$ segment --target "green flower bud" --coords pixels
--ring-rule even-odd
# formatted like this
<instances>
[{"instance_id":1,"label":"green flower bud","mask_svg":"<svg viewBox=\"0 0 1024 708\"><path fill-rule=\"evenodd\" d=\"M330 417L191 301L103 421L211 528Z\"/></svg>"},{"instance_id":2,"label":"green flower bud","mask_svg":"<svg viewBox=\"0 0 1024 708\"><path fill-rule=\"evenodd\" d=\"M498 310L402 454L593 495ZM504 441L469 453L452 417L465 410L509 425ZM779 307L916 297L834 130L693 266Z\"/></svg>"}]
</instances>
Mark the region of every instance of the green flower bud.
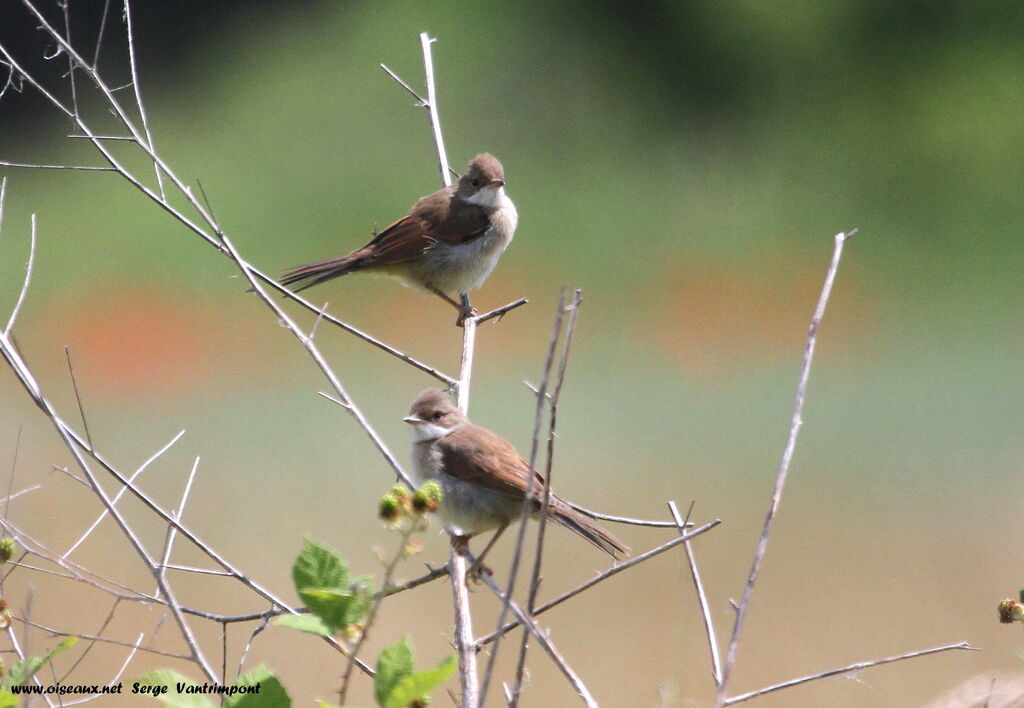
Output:
<instances>
[{"instance_id":1,"label":"green flower bud","mask_svg":"<svg viewBox=\"0 0 1024 708\"><path fill-rule=\"evenodd\" d=\"M381 499L379 503L378 514L380 518L386 521L393 521L397 519L400 513L400 504L398 499L392 494L386 494Z\"/></svg>"},{"instance_id":2,"label":"green flower bud","mask_svg":"<svg viewBox=\"0 0 1024 708\"><path fill-rule=\"evenodd\" d=\"M415 493L413 497L413 508L419 513L433 512L437 510L440 504L442 497L442 489L438 482L432 480L423 484Z\"/></svg>"},{"instance_id":3,"label":"green flower bud","mask_svg":"<svg viewBox=\"0 0 1024 708\"><path fill-rule=\"evenodd\" d=\"M422 514L438 510L441 495L440 486L435 482L432 481L425 484L414 492L412 503L413 508L417 513Z\"/></svg>"},{"instance_id":4,"label":"green flower bud","mask_svg":"<svg viewBox=\"0 0 1024 708\"><path fill-rule=\"evenodd\" d=\"M390 493L397 499L401 500L407 498L410 493L408 488L403 484L400 483L393 486Z\"/></svg>"},{"instance_id":5,"label":"green flower bud","mask_svg":"<svg viewBox=\"0 0 1024 708\"><path fill-rule=\"evenodd\" d=\"M16 549L16 544L13 538L8 537L0 538L0 563L5 563L11 559L15 553Z\"/></svg>"}]
</instances>

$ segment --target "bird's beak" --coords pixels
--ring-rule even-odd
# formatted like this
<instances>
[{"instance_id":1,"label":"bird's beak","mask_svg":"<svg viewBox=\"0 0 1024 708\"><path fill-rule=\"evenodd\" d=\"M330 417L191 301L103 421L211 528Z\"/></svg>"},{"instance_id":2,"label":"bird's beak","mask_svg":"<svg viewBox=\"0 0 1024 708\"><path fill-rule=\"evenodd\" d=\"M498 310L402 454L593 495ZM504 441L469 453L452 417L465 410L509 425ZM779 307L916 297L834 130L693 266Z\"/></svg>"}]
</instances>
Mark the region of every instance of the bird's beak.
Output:
<instances>
[{"instance_id":1,"label":"bird's beak","mask_svg":"<svg viewBox=\"0 0 1024 708\"><path fill-rule=\"evenodd\" d=\"M424 422L423 420L416 416L412 415L403 418L404 422L415 425Z\"/></svg>"},{"instance_id":2,"label":"bird's beak","mask_svg":"<svg viewBox=\"0 0 1024 708\"><path fill-rule=\"evenodd\" d=\"M495 179L488 182L487 186L497 188L505 186L505 181L501 179Z\"/></svg>"}]
</instances>

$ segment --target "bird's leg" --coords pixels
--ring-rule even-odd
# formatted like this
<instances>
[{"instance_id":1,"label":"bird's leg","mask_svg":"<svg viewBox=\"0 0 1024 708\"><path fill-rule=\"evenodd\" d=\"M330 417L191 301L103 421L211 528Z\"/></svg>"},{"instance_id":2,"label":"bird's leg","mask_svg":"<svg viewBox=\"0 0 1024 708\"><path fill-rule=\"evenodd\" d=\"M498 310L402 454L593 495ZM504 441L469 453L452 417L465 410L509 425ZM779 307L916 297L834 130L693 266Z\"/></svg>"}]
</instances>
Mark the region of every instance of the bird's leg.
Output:
<instances>
[{"instance_id":1,"label":"bird's leg","mask_svg":"<svg viewBox=\"0 0 1024 708\"><path fill-rule=\"evenodd\" d=\"M468 576L475 580L479 581L481 574L485 573L489 575L493 575L492 570L483 564L483 560L492 547L508 526L508 523L500 526L479 556L476 559L468 571Z\"/></svg>"},{"instance_id":2,"label":"bird's leg","mask_svg":"<svg viewBox=\"0 0 1024 708\"><path fill-rule=\"evenodd\" d=\"M471 304L468 293L460 293L460 314L458 320L457 318L456 326L462 327L466 318L470 317L474 317L479 313Z\"/></svg>"},{"instance_id":3,"label":"bird's leg","mask_svg":"<svg viewBox=\"0 0 1024 708\"><path fill-rule=\"evenodd\" d=\"M442 291L436 288L431 287L430 290L435 294L440 297L447 302L457 309L461 311L463 306L458 302Z\"/></svg>"},{"instance_id":4,"label":"bird's leg","mask_svg":"<svg viewBox=\"0 0 1024 708\"><path fill-rule=\"evenodd\" d=\"M460 313L455 326L462 327L466 318L476 315L476 311L472 307L469 302L468 295L461 293L461 302L455 300L441 290L431 287L430 290L457 309Z\"/></svg>"}]
</instances>

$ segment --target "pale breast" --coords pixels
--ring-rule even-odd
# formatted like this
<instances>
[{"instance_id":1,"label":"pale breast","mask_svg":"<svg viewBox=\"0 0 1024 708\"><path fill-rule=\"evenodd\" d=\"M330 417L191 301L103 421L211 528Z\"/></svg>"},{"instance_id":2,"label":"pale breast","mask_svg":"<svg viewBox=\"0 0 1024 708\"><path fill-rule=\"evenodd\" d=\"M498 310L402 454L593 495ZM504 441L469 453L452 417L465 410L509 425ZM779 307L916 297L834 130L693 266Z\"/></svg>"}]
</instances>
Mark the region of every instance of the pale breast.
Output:
<instances>
[{"instance_id":1,"label":"pale breast","mask_svg":"<svg viewBox=\"0 0 1024 708\"><path fill-rule=\"evenodd\" d=\"M465 243L454 245L440 242L431 247L417 269L422 273L424 282L444 292L455 293L464 293L481 285L494 269L500 257L513 238L517 222L517 212L511 201L506 197L501 207L491 214L491 225L482 236Z\"/></svg>"}]
</instances>

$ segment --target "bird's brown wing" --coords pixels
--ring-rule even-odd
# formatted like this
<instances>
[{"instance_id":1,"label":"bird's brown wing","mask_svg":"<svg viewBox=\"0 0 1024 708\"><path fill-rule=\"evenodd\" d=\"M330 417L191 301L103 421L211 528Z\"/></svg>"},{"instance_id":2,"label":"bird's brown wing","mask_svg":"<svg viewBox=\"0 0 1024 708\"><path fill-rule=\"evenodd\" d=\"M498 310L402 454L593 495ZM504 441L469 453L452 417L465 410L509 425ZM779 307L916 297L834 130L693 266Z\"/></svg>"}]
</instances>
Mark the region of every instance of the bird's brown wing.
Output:
<instances>
[{"instance_id":1,"label":"bird's brown wing","mask_svg":"<svg viewBox=\"0 0 1024 708\"><path fill-rule=\"evenodd\" d=\"M529 465L518 453L511 443L488 430L472 424L468 424L438 441L442 466L446 473L458 479L472 483L489 490L519 500L524 499L529 481ZM534 471L534 494L539 496L543 487L543 477Z\"/></svg>"},{"instance_id":2,"label":"bird's brown wing","mask_svg":"<svg viewBox=\"0 0 1024 708\"><path fill-rule=\"evenodd\" d=\"M351 254L360 261L360 267L386 265L416 259L422 256L425 251L439 241L454 245L468 242L482 235L490 225L486 212L481 208L468 204L454 210L450 206L454 196L454 188L447 188L419 200L408 215L390 225L374 237L369 243Z\"/></svg>"}]
</instances>

